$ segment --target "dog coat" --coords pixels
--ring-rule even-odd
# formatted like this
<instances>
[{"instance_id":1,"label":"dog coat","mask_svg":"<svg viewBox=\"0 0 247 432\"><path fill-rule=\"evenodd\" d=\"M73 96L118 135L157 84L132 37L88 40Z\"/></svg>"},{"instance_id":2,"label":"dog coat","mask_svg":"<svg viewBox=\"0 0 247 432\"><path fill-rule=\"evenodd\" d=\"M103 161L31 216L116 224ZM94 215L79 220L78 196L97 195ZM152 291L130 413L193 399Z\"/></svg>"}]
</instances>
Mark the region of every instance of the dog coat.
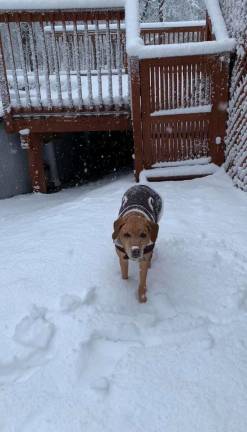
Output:
<instances>
[{"instance_id":1,"label":"dog coat","mask_svg":"<svg viewBox=\"0 0 247 432\"><path fill-rule=\"evenodd\" d=\"M162 200L159 194L152 189L148 186L144 185L135 185L126 191L122 199L122 203L119 212L119 217L125 216L128 213L133 211L138 212L144 215L147 219L157 223L159 220L162 208Z\"/></svg>"}]
</instances>

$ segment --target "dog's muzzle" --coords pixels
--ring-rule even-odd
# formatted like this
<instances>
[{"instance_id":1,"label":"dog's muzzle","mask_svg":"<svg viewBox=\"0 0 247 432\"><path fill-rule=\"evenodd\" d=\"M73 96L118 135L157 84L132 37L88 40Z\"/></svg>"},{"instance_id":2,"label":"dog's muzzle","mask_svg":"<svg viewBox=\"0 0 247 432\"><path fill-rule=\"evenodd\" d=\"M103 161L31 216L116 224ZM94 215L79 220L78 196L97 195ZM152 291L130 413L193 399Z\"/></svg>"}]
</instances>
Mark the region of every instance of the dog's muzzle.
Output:
<instances>
[{"instance_id":1,"label":"dog's muzzle","mask_svg":"<svg viewBox=\"0 0 247 432\"><path fill-rule=\"evenodd\" d=\"M139 247L137 246L133 246L131 249L131 258L134 259L139 259L141 256L141 251Z\"/></svg>"}]
</instances>

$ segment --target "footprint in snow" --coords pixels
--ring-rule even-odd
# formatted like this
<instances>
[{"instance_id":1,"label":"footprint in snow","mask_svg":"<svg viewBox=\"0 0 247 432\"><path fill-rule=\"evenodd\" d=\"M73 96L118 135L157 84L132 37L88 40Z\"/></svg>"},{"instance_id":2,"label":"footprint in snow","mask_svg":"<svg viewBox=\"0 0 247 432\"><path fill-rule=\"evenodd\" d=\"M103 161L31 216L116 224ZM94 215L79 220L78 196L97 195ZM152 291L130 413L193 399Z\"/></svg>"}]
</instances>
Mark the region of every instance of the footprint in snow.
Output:
<instances>
[{"instance_id":1,"label":"footprint in snow","mask_svg":"<svg viewBox=\"0 0 247 432\"><path fill-rule=\"evenodd\" d=\"M13 339L20 345L28 350L28 353L24 355L23 354L15 355L10 361L6 362L0 361L0 385L11 383L17 381L26 381L33 373L50 360L50 352L52 343L55 333L55 326L46 317L46 309L34 306L29 315L23 318L16 326Z\"/></svg>"},{"instance_id":2,"label":"footprint in snow","mask_svg":"<svg viewBox=\"0 0 247 432\"><path fill-rule=\"evenodd\" d=\"M60 304L60 308L62 312L67 313L72 313L80 308L85 305L90 305L95 302L96 294L96 288L97 287L93 286L89 288L83 293L82 292L82 296L80 297L76 295L66 294L65 295L61 297Z\"/></svg>"},{"instance_id":3,"label":"footprint in snow","mask_svg":"<svg viewBox=\"0 0 247 432\"><path fill-rule=\"evenodd\" d=\"M132 348L140 345L140 343L126 340L120 340L114 339L105 334L96 331L86 340L81 343L80 348L77 371L78 377L88 384L93 390L107 392L110 386L111 377L118 363L126 354Z\"/></svg>"}]
</instances>

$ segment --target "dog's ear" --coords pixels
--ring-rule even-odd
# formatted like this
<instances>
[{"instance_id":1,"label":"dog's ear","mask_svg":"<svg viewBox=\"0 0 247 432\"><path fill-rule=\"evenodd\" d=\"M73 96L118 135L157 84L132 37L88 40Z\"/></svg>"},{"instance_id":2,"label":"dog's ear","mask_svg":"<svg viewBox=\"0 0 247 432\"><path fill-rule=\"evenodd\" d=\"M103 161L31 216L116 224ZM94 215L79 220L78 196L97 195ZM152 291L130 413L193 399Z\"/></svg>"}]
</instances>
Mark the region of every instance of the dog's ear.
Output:
<instances>
[{"instance_id":1,"label":"dog's ear","mask_svg":"<svg viewBox=\"0 0 247 432\"><path fill-rule=\"evenodd\" d=\"M159 229L159 225L158 224L151 221L149 221L148 224L148 228L150 233L150 237L152 242L155 243L155 242L157 238Z\"/></svg>"},{"instance_id":2,"label":"dog's ear","mask_svg":"<svg viewBox=\"0 0 247 432\"><path fill-rule=\"evenodd\" d=\"M121 229L124 224L125 223L123 218L118 218L114 223L114 230L112 236L113 241L114 239L115 241L117 237L118 237L120 229Z\"/></svg>"}]
</instances>

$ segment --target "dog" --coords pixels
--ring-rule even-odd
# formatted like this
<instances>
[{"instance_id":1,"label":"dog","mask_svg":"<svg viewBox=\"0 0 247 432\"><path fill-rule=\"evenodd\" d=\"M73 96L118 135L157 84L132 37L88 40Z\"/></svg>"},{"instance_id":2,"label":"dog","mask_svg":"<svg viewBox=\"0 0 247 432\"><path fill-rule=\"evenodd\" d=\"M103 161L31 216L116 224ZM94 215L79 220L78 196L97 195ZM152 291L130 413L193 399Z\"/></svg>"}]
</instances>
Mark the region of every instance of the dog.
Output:
<instances>
[{"instance_id":1,"label":"dog","mask_svg":"<svg viewBox=\"0 0 247 432\"><path fill-rule=\"evenodd\" d=\"M158 223L160 219L162 208L162 199L158 193L148 186L144 185L135 185L126 191L122 199L122 203L119 211L118 218L114 223L114 230L112 236L119 259L122 277L124 279L128 279L128 259L139 262L140 276L138 292L139 302L143 303L147 301L146 291L147 291L146 283L148 268L151 267L151 262L153 251L158 234L159 228Z\"/></svg>"}]
</instances>

